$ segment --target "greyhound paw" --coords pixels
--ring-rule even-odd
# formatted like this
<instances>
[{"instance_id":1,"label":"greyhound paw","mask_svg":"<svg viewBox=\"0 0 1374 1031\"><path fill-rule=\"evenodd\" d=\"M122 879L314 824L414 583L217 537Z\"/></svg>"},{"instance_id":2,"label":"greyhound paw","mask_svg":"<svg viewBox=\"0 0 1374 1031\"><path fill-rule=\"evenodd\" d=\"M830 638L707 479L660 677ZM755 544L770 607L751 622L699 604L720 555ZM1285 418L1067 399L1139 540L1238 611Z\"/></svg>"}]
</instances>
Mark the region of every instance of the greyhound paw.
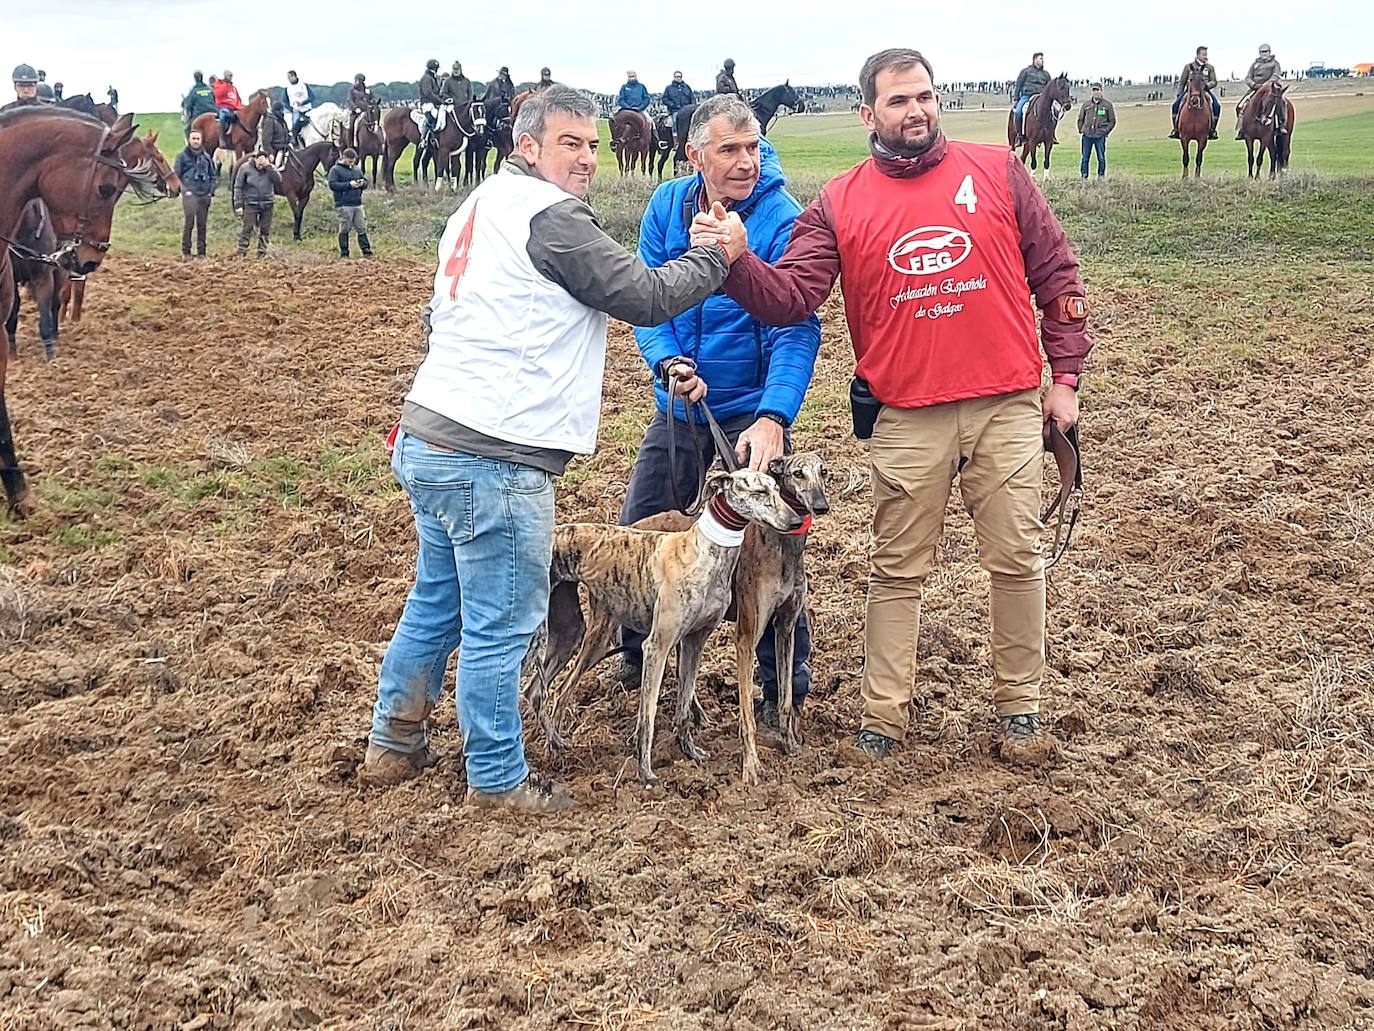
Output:
<instances>
[{"instance_id":1,"label":"greyhound paw","mask_svg":"<svg viewBox=\"0 0 1374 1031\"><path fill-rule=\"evenodd\" d=\"M550 754L562 754L571 750L572 746L571 742L557 731L550 730L547 735L547 749Z\"/></svg>"},{"instance_id":2,"label":"greyhound paw","mask_svg":"<svg viewBox=\"0 0 1374 1031\"><path fill-rule=\"evenodd\" d=\"M697 745L690 734L683 734L678 737L681 750L686 757L692 761L699 764L707 762L710 757L709 753Z\"/></svg>"},{"instance_id":3,"label":"greyhound paw","mask_svg":"<svg viewBox=\"0 0 1374 1031\"><path fill-rule=\"evenodd\" d=\"M762 779L762 767L757 758L746 757L743 764L742 780L745 785L752 787L758 786Z\"/></svg>"}]
</instances>

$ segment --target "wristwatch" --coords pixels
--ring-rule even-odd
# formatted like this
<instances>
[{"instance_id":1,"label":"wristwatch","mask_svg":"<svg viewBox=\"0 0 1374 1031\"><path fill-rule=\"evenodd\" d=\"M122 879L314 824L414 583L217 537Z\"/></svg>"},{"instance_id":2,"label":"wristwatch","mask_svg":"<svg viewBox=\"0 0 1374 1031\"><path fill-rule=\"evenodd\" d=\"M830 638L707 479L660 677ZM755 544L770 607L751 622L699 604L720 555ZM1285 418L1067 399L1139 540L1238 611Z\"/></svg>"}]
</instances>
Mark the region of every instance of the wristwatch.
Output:
<instances>
[{"instance_id":1,"label":"wristwatch","mask_svg":"<svg viewBox=\"0 0 1374 1031\"><path fill-rule=\"evenodd\" d=\"M1052 378L1053 384L1067 386L1076 391L1080 389L1082 378L1082 374L1062 373L1055 373Z\"/></svg>"}]
</instances>

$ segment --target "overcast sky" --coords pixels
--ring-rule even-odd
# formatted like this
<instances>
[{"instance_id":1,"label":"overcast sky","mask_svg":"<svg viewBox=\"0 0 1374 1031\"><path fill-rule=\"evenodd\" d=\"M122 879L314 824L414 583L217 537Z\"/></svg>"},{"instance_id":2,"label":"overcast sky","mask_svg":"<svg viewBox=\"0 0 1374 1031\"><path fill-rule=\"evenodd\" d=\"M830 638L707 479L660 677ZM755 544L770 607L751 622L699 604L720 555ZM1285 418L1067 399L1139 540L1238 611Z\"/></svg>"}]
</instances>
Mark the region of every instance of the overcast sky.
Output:
<instances>
[{"instance_id":1,"label":"overcast sky","mask_svg":"<svg viewBox=\"0 0 1374 1031\"><path fill-rule=\"evenodd\" d=\"M1048 69L1078 78L1177 73L1199 43L1208 44L1220 75L1244 72L1260 43L1270 42L1285 69L1304 69L1315 61L1338 67L1374 59L1374 4L1366 0L1212 0L1180 6L1157 2L1137 4L967 2L917 5L884 0L794 0L776 3L672 4L598 0L553 3L510 0L494 3L331 1L320 4L191 0L0 0L0 74L22 60L43 68L71 94L117 86L125 111L175 111L197 67L208 74L231 68L241 91L282 83L292 67L308 81L328 84L364 72L372 82L417 78L431 56L446 69L456 57L471 78L490 79L500 64L508 64L516 81L535 78L546 63L561 82L613 93L630 67L656 92L679 67L694 88L708 89L723 58L734 56L741 85L764 87L789 78L795 83L853 82L865 56L887 45L913 45L933 62L938 80L1013 78L1035 49L1046 51Z\"/></svg>"}]
</instances>

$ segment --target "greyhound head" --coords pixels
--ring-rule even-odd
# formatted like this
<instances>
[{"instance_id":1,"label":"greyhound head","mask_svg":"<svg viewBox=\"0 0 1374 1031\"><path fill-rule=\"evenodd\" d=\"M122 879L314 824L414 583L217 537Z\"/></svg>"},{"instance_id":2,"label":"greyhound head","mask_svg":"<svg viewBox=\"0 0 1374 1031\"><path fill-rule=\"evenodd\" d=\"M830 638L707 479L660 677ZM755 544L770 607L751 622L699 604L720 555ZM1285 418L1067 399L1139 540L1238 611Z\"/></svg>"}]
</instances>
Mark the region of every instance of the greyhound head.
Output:
<instances>
[{"instance_id":1,"label":"greyhound head","mask_svg":"<svg viewBox=\"0 0 1374 1031\"><path fill-rule=\"evenodd\" d=\"M812 453L798 453L773 460L769 466L768 472L778 485L784 498L793 509L803 515L825 515L829 510L829 504L824 489L826 470L820 455Z\"/></svg>"},{"instance_id":2,"label":"greyhound head","mask_svg":"<svg viewBox=\"0 0 1374 1031\"><path fill-rule=\"evenodd\" d=\"M709 505L723 502L741 519L758 523L784 533L801 528L803 515L794 510L784 498L773 476L759 471L742 469L734 472L717 472L708 477L703 496Z\"/></svg>"}]
</instances>

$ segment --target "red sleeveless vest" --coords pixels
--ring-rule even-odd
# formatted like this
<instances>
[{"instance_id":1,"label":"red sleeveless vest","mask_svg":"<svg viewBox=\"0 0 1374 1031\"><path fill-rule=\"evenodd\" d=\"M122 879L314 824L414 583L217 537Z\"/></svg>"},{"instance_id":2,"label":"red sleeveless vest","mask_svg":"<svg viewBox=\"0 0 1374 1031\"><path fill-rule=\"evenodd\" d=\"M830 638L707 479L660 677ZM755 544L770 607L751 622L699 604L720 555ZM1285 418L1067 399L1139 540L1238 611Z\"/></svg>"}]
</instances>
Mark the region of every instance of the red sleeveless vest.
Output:
<instances>
[{"instance_id":1,"label":"red sleeveless vest","mask_svg":"<svg viewBox=\"0 0 1374 1031\"><path fill-rule=\"evenodd\" d=\"M880 402L894 407L917 408L975 397L992 396L1040 386L1042 365L1035 318L1020 247L1020 235L1008 179L1008 153L1005 147L949 142L946 158L921 176L903 179L886 176L871 158L825 186L841 260L841 286L858 370Z\"/></svg>"}]
</instances>

